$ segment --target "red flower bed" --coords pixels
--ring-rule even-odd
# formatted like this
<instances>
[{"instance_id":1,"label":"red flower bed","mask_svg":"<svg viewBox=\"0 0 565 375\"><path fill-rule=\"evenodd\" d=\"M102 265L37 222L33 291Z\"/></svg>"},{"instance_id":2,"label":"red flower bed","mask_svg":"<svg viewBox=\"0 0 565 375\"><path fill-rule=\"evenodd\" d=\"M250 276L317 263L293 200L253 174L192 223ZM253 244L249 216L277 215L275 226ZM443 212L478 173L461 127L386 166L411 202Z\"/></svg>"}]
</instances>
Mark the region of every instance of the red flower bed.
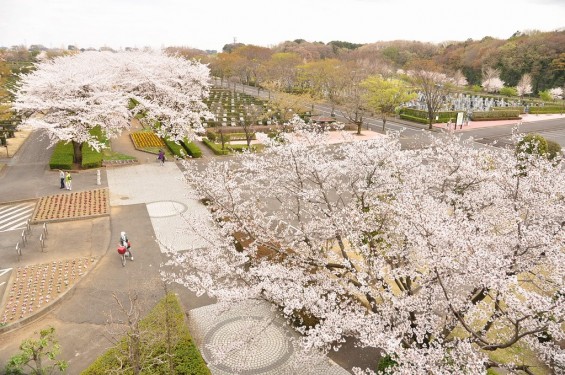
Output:
<instances>
[{"instance_id":1,"label":"red flower bed","mask_svg":"<svg viewBox=\"0 0 565 375\"><path fill-rule=\"evenodd\" d=\"M75 192L44 197L39 200L35 213L32 222L55 220L107 215L109 214L109 195L107 189L99 189L89 191Z\"/></svg>"}]
</instances>

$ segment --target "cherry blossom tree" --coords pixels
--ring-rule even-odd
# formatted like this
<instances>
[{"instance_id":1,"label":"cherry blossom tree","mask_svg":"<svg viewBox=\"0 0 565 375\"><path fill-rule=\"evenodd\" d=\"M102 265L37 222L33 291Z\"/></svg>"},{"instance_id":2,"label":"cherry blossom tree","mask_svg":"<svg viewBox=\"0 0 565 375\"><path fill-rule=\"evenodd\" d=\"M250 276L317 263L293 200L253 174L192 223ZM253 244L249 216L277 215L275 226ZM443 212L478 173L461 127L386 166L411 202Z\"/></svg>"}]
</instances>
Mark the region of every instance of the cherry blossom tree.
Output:
<instances>
[{"instance_id":1,"label":"cherry blossom tree","mask_svg":"<svg viewBox=\"0 0 565 375\"><path fill-rule=\"evenodd\" d=\"M128 97L123 91L114 88L115 74L108 67L113 59L112 53L86 52L78 55L60 57L40 62L31 73L22 76L15 97L14 108L22 113L32 114L23 122L37 129L46 129L53 145L59 141L72 141L74 148L74 163L82 163L82 145L85 143L98 150L104 145L90 132L96 125L100 125L105 135L110 138L116 136L129 126Z\"/></svg>"},{"instance_id":2,"label":"cherry blossom tree","mask_svg":"<svg viewBox=\"0 0 565 375\"><path fill-rule=\"evenodd\" d=\"M142 120L155 129L160 136L172 136L176 139L182 139L191 133L194 128L201 128L201 117L212 117L202 99L208 95L209 83L209 69L200 63L188 61L181 57L169 56L160 51L116 52L89 52L42 61L36 65L35 70L22 78L16 94L14 108L20 112L28 114L25 123L33 127L46 129L53 144L59 141L71 141L74 146L75 163L80 163L82 159L82 145L87 144L98 150L105 145L90 133L93 127L100 126L105 138L113 138L129 127L132 114L143 113ZM136 104L130 112L129 106L132 102Z\"/></svg>"},{"instance_id":3,"label":"cherry blossom tree","mask_svg":"<svg viewBox=\"0 0 565 375\"><path fill-rule=\"evenodd\" d=\"M562 99L563 97L563 88L559 87L557 87L549 90L549 94L550 94L553 100Z\"/></svg>"},{"instance_id":4,"label":"cherry blossom tree","mask_svg":"<svg viewBox=\"0 0 565 375\"><path fill-rule=\"evenodd\" d=\"M206 293L228 304L251 298L269 299L288 319L301 321L302 344L305 349L338 347L345 337L354 337L359 345L380 348L391 358L392 372L401 374L460 373L483 373L491 366L530 373L532 366L546 366L551 372L565 371L565 353L556 343L565 338L562 326L565 318L565 254L562 249L565 238L565 176L559 163L550 162L533 154L519 160L515 154L471 147L454 136L430 139L428 148L401 151L398 133L366 142L348 142L328 149L324 134L301 131L281 144L271 142L263 155L247 154L232 160L212 162L202 171L193 163L186 163L186 178L210 207L208 219L188 220L210 246L172 254L170 263L181 270L165 274L168 278L200 293ZM507 361L496 360L508 348Z\"/></svg>"},{"instance_id":5,"label":"cherry blossom tree","mask_svg":"<svg viewBox=\"0 0 565 375\"><path fill-rule=\"evenodd\" d=\"M189 61L179 56L169 56L160 51L141 51L115 54L118 61L116 81L121 90L125 91L136 104L132 111L134 114L139 113L143 114L141 121L152 128L159 136L172 138L179 140L192 135L195 129L201 130L203 125L201 119L214 117L202 100L209 95L210 80L208 67L195 61Z\"/></svg>"},{"instance_id":6,"label":"cherry blossom tree","mask_svg":"<svg viewBox=\"0 0 565 375\"><path fill-rule=\"evenodd\" d=\"M488 67L483 70L483 80L481 84L483 88L486 92L497 92L504 87L504 82L500 78L500 70Z\"/></svg>"},{"instance_id":7,"label":"cherry blossom tree","mask_svg":"<svg viewBox=\"0 0 565 375\"><path fill-rule=\"evenodd\" d=\"M530 74L524 74L518 83L517 87L516 85L517 94L521 97L525 95L530 94L533 92L532 85L532 79Z\"/></svg>"}]
</instances>

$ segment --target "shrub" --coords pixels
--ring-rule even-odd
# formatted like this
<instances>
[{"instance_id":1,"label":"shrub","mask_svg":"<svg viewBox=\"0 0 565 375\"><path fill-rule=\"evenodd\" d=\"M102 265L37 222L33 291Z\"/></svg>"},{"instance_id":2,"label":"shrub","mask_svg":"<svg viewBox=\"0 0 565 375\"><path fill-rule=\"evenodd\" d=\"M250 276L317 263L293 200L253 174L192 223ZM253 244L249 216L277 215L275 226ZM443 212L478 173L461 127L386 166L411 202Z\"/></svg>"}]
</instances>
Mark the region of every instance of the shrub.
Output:
<instances>
[{"instance_id":1,"label":"shrub","mask_svg":"<svg viewBox=\"0 0 565 375\"><path fill-rule=\"evenodd\" d=\"M518 93L516 88L514 87L504 87L502 88L501 88L499 93L502 95L509 97L518 96Z\"/></svg>"},{"instance_id":2,"label":"shrub","mask_svg":"<svg viewBox=\"0 0 565 375\"><path fill-rule=\"evenodd\" d=\"M167 147L168 147L172 154L180 158L185 158L186 154L183 147L180 143L181 142L177 143L176 142L172 140L164 139L164 141Z\"/></svg>"},{"instance_id":3,"label":"shrub","mask_svg":"<svg viewBox=\"0 0 565 375\"><path fill-rule=\"evenodd\" d=\"M147 356L157 357L166 354L167 346L166 337L162 334L167 331L171 332L172 350L172 363L173 369L170 370L168 361L163 361L150 368L152 374L166 374L173 373L178 374L209 375L210 372L193 341L185 323L183 310L175 294L169 293L151 310L147 316L140 321L141 331L153 337L161 337L161 339L149 340L147 345L142 348L142 357ZM81 375L94 375L120 372L123 368L122 362L128 365L127 360L123 353L127 351L126 342L123 338L115 347L110 349L96 359Z\"/></svg>"},{"instance_id":4,"label":"shrub","mask_svg":"<svg viewBox=\"0 0 565 375\"><path fill-rule=\"evenodd\" d=\"M65 143L61 141L57 143L51 156L50 160L49 165L51 169L61 169L68 170L73 168L73 146L71 142Z\"/></svg>"},{"instance_id":5,"label":"shrub","mask_svg":"<svg viewBox=\"0 0 565 375\"><path fill-rule=\"evenodd\" d=\"M493 107L492 110L495 111L499 111L514 110L519 111L520 114L524 114L525 112L525 106L509 106L507 107Z\"/></svg>"},{"instance_id":6,"label":"shrub","mask_svg":"<svg viewBox=\"0 0 565 375\"><path fill-rule=\"evenodd\" d=\"M206 138L203 138L202 140L204 144L210 148L216 155L228 155L230 151L226 150L222 150L220 146L213 142L212 142Z\"/></svg>"},{"instance_id":7,"label":"shrub","mask_svg":"<svg viewBox=\"0 0 565 375\"><path fill-rule=\"evenodd\" d=\"M428 122L428 112L423 110L419 110L406 108L400 110L400 117L409 120L427 124ZM445 123L450 120L454 121L453 120L457 118L458 111L446 111L442 112L435 113L438 118L437 121L434 117L434 122ZM426 122L422 122L423 119Z\"/></svg>"},{"instance_id":8,"label":"shrub","mask_svg":"<svg viewBox=\"0 0 565 375\"><path fill-rule=\"evenodd\" d=\"M531 155L533 154L544 155L548 154L548 143L546 139L542 136L538 134L527 134L517 143L516 148L516 153L524 152Z\"/></svg>"},{"instance_id":9,"label":"shrub","mask_svg":"<svg viewBox=\"0 0 565 375\"><path fill-rule=\"evenodd\" d=\"M89 168L97 168L102 166L103 157L102 153L95 150L88 145L84 145L82 151L82 168L88 169Z\"/></svg>"},{"instance_id":10,"label":"shrub","mask_svg":"<svg viewBox=\"0 0 565 375\"><path fill-rule=\"evenodd\" d=\"M562 156L562 149L560 144L554 141L548 140L546 140L547 144L547 158L551 160L558 156Z\"/></svg>"},{"instance_id":11,"label":"shrub","mask_svg":"<svg viewBox=\"0 0 565 375\"><path fill-rule=\"evenodd\" d=\"M190 141L186 140L182 141L181 140L181 144L189 155L193 158L198 158L202 157L202 152L200 148L197 145Z\"/></svg>"},{"instance_id":12,"label":"shrub","mask_svg":"<svg viewBox=\"0 0 565 375\"><path fill-rule=\"evenodd\" d=\"M519 114L520 114L518 110L497 110L495 111L478 111L472 112L471 117L471 121L485 121L506 120L520 120Z\"/></svg>"},{"instance_id":13,"label":"shrub","mask_svg":"<svg viewBox=\"0 0 565 375\"><path fill-rule=\"evenodd\" d=\"M387 369L390 369L397 365L397 362L393 360L391 356L390 355L386 355L382 357L381 357L378 363L377 368L377 374L380 374L387 373Z\"/></svg>"},{"instance_id":14,"label":"shrub","mask_svg":"<svg viewBox=\"0 0 565 375\"><path fill-rule=\"evenodd\" d=\"M561 106L535 106L529 108L529 113L532 114L560 114L565 113L565 107Z\"/></svg>"}]
</instances>

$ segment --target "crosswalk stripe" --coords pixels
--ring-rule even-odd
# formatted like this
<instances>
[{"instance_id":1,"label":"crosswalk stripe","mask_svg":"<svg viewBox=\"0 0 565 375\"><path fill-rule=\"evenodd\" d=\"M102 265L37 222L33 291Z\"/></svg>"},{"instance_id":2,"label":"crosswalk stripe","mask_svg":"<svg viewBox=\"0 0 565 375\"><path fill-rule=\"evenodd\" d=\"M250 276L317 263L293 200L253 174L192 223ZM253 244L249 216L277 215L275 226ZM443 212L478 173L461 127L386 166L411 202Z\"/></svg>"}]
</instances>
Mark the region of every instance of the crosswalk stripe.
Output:
<instances>
[{"instance_id":1,"label":"crosswalk stripe","mask_svg":"<svg viewBox=\"0 0 565 375\"><path fill-rule=\"evenodd\" d=\"M26 227L27 221L33 213L36 204L27 202L25 203L13 204L0 206L0 232L4 232L18 229L22 229Z\"/></svg>"},{"instance_id":2,"label":"crosswalk stripe","mask_svg":"<svg viewBox=\"0 0 565 375\"><path fill-rule=\"evenodd\" d=\"M21 217L26 217L30 215L34 211L31 209L29 210L17 212L12 215L8 217L3 220L0 220L0 224L8 223Z\"/></svg>"}]
</instances>

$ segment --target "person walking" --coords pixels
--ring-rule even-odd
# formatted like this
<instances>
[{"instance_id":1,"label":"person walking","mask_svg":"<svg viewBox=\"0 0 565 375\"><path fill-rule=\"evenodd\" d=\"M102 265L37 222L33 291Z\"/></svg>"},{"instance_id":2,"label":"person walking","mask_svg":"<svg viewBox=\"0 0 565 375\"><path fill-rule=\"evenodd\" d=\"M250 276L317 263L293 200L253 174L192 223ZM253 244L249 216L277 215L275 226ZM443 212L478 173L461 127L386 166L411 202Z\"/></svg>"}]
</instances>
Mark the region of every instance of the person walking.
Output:
<instances>
[{"instance_id":1,"label":"person walking","mask_svg":"<svg viewBox=\"0 0 565 375\"><path fill-rule=\"evenodd\" d=\"M65 187L65 172L63 170L59 170L60 184L60 189L66 188Z\"/></svg>"},{"instance_id":2,"label":"person walking","mask_svg":"<svg viewBox=\"0 0 565 375\"><path fill-rule=\"evenodd\" d=\"M165 165L164 164L165 159L165 155L163 151L164 150L159 150L158 159L160 162L161 166Z\"/></svg>"},{"instance_id":3,"label":"person walking","mask_svg":"<svg viewBox=\"0 0 565 375\"><path fill-rule=\"evenodd\" d=\"M72 177L70 173L71 172L67 172L67 173L65 177L65 181L67 190L72 190Z\"/></svg>"}]
</instances>

